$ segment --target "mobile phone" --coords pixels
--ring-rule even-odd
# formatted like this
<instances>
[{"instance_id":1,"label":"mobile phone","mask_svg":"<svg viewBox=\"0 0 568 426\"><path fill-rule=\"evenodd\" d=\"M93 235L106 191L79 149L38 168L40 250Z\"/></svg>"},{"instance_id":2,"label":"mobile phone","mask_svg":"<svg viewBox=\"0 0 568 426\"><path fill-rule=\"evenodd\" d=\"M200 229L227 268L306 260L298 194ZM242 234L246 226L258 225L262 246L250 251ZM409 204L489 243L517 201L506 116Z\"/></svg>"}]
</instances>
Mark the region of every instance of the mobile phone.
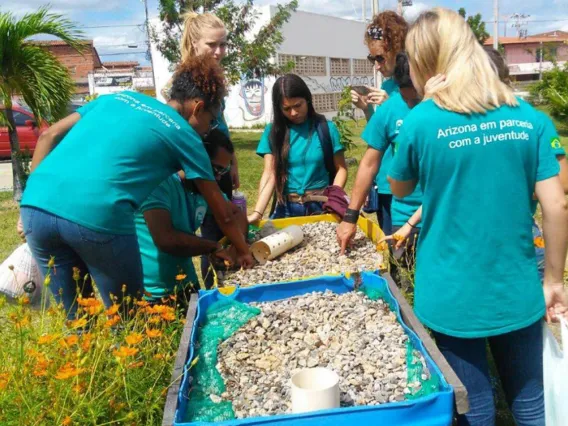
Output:
<instances>
[{"instance_id":1,"label":"mobile phone","mask_svg":"<svg viewBox=\"0 0 568 426\"><path fill-rule=\"evenodd\" d=\"M370 89L368 87L361 85L357 85L355 86L351 86L351 90L352 90L358 93L359 95L364 96L368 95L370 93Z\"/></svg>"}]
</instances>

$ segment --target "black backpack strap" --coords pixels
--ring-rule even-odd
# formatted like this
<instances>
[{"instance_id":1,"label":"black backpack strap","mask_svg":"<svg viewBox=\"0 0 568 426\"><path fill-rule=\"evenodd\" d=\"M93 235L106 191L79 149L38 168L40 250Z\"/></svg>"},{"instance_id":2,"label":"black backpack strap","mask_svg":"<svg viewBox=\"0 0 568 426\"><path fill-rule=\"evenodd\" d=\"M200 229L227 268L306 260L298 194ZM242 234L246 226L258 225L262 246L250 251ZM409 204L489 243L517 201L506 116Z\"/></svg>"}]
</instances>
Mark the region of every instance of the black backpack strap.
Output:
<instances>
[{"instance_id":1,"label":"black backpack strap","mask_svg":"<svg viewBox=\"0 0 568 426\"><path fill-rule=\"evenodd\" d=\"M329 175L329 185L332 185L334 181L336 173L336 170L333 157L334 157L332 140L331 139L330 131L328 123L325 117L321 116L317 121L316 119L315 125L318 136L322 149L324 157L324 161L326 169Z\"/></svg>"}]
</instances>

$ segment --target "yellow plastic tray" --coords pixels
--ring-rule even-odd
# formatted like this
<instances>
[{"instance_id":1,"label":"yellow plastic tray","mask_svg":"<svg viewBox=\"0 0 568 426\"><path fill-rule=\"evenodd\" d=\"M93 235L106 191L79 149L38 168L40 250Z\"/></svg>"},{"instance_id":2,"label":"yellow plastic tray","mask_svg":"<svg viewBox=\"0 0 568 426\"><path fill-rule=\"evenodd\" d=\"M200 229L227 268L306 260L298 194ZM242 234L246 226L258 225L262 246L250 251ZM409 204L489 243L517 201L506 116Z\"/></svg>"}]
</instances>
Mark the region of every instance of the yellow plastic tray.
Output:
<instances>
[{"instance_id":1,"label":"yellow plastic tray","mask_svg":"<svg viewBox=\"0 0 568 426\"><path fill-rule=\"evenodd\" d=\"M340 219L336 215L330 214L305 216L281 219L275 219L271 220L274 225L277 229L282 229L291 225L300 225L319 222L328 222L339 223ZM385 235L379 225L366 218L360 216L357 224L359 229L372 241L377 244ZM225 286L222 292L228 294L232 293L234 290L234 286ZM226 245L230 242L228 240L225 236L220 242L221 244ZM263 220L258 224L261 228L270 220ZM294 281L314 278L314 276L309 276L296 279ZM383 251L383 258L388 260L388 253ZM338 275L329 273L328 275ZM384 264L381 268L381 271L384 267ZM376 251L380 251L378 247Z\"/></svg>"}]
</instances>

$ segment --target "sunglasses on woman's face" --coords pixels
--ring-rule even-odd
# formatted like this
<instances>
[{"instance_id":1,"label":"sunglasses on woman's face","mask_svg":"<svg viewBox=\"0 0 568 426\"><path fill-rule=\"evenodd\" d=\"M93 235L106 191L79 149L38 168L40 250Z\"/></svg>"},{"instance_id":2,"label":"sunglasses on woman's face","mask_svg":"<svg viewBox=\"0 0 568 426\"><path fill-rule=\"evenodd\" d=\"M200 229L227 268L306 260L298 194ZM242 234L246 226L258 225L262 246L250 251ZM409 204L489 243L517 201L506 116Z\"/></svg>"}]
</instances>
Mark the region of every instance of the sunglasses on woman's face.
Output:
<instances>
[{"instance_id":1,"label":"sunglasses on woman's face","mask_svg":"<svg viewBox=\"0 0 568 426\"><path fill-rule=\"evenodd\" d=\"M218 165L212 164L212 166L215 176L221 177L222 176L228 173L231 169L231 165L229 164L228 166L224 167Z\"/></svg>"},{"instance_id":2,"label":"sunglasses on woman's face","mask_svg":"<svg viewBox=\"0 0 568 426\"><path fill-rule=\"evenodd\" d=\"M369 54L367 57L367 58L371 63L375 64L375 62L382 64L386 61L386 58L382 55L376 55L374 56Z\"/></svg>"}]
</instances>

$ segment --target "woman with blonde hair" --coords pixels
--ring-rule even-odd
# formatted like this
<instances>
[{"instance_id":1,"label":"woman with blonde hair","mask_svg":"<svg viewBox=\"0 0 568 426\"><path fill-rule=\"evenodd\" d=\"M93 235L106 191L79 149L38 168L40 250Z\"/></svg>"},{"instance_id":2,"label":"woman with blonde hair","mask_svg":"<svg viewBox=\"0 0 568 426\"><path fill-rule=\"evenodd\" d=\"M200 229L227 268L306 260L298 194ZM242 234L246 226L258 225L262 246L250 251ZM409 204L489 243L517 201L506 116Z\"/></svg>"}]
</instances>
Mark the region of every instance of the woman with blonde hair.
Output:
<instances>
[{"instance_id":1,"label":"woman with blonde hair","mask_svg":"<svg viewBox=\"0 0 568 426\"><path fill-rule=\"evenodd\" d=\"M568 207L558 175L559 167L552 153L550 142L544 138L542 121L531 106L515 97L511 89L500 80L489 58L465 21L455 11L438 8L421 14L410 30L406 42L412 80L417 90L423 93L427 81L439 74L446 75L445 81L407 116L396 143L397 147L389 177L393 194L401 198L410 194L419 182L423 192L422 231L418 241L415 287L415 311L424 324L433 330L438 346L468 390L471 411L457 420L460 425L495 425L495 410L486 349L489 344L512 412L518 425L544 425L542 346L542 317L555 321L560 316L568 317L568 300L563 284L563 273L566 256L568 231ZM542 206L544 231L547 249L544 285L540 283L533 245L531 203L535 191Z\"/></svg>"},{"instance_id":2,"label":"woman with blonde hair","mask_svg":"<svg viewBox=\"0 0 568 426\"><path fill-rule=\"evenodd\" d=\"M214 14L208 13L199 14L194 12L188 12L183 15L184 21L184 27L181 42L181 58L182 62L191 57L198 55L211 55L219 64L226 55L227 43L227 31L222 20ZM232 191L240 186L236 150L232 157L230 172L224 175L218 182L222 191L228 199L232 200ZM201 224L201 234L203 238L213 241L217 241L223 237L223 233L212 215L208 213ZM219 114L212 123L212 128L217 128L229 137L229 131L223 115L225 105L223 101ZM207 256L202 256L201 263L202 275L208 287L212 285L212 276L209 272L209 260ZM169 83L161 93L168 99Z\"/></svg>"}]
</instances>

